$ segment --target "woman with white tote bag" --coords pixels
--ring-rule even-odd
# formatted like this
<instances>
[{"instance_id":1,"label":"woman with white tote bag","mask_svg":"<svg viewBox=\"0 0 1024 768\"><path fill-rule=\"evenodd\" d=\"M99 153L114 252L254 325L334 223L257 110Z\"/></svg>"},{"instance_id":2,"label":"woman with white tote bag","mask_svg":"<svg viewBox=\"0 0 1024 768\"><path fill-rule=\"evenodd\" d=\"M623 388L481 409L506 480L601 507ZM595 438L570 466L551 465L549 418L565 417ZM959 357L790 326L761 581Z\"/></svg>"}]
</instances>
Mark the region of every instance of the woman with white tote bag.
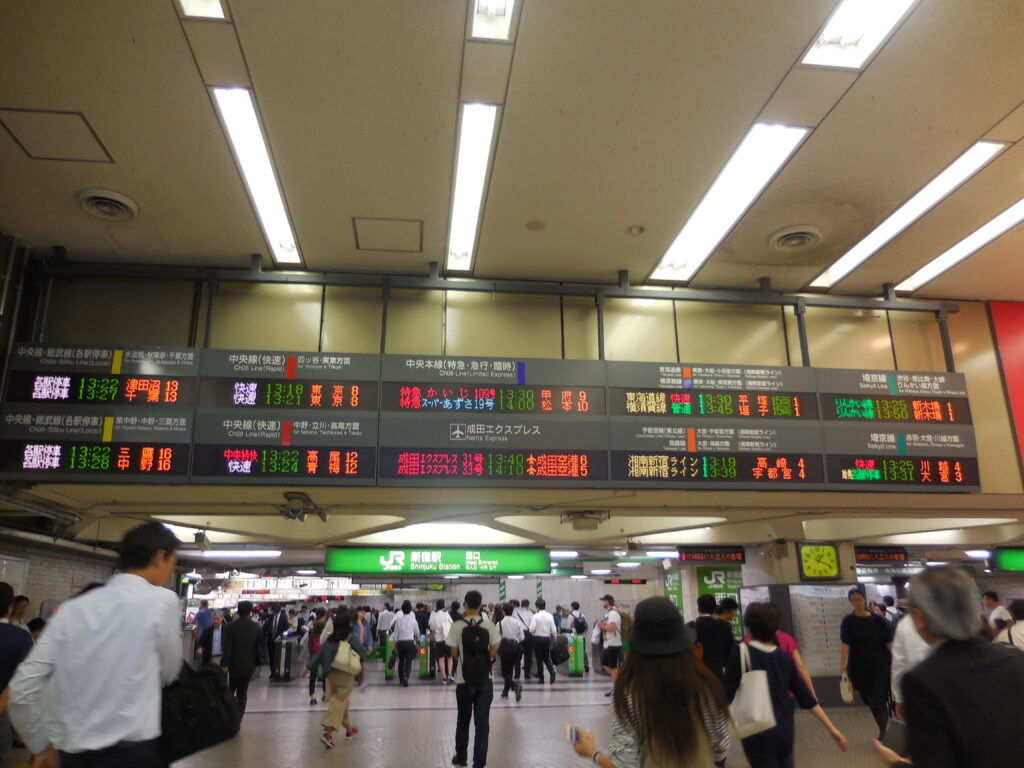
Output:
<instances>
[{"instance_id":1,"label":"woman with white tote bag","mask_svg":"<svg viewBox=\"0 0 1024 768\"><path fill-rule=\"evenodd\" d=\"M810 691L790 658L777 647L776 636L780 621L778 609L768 604L752 603L745 609L744 622L751 638L749 643L742 643L734 648L725 672L726 695L733 705L732 713L737 724L744 752L752 768L792 768L794 743L794 708L788 693L792 692L798 705L810 711L828 731L841 750L846 751L848 744L846 738L832 723ZM770 700L774 723L766 710L765 689Z\"/></svg>"}]
</instances>

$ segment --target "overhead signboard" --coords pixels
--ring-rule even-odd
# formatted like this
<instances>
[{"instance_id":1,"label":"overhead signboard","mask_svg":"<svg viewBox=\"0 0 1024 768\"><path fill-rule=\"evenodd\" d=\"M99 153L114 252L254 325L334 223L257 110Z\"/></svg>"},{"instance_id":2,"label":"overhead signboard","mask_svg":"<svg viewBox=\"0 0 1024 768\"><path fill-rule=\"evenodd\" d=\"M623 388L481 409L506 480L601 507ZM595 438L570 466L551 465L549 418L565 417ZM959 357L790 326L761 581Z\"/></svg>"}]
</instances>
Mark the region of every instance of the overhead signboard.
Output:
<instances>
[{"instance_id":1,"label":"overhead signboard","mask_svg":"<svg viewBox=\"0 0 1024 768\"><path fill-rule=\"evenodd\" d=\"M1020 547L1000 547L993 551L994 566L996 570L1015 572L1024 572L1024 548Z\"/></svg>"},{"instance_id":2,"label":"overhead signboard","mask_svg":"<svg viewBox=\"0 0 1024 768\"><path fill-rule=\"evenodd\" d=\"M890 546L854 546L855 564L874 565L878 564L889 565L897 565L909 562L906 547Z\"/></svg>"},{"instance_id":3,"label":"overhead signboard","mask_svg":"<svg viewBox=\"0 0 1024 768\"><path fill-rule=\"evenodd\" d=\"M546 574L551 570L549 552L541 548L518 549L489 549L417 548L376 548L328 547L325 559L325 572L341 574Z\"/></svg>"},{"instance_id":4,"label":"overhead signboard","mask_svg":"<svg viewBox=\"0 0 1024 768\"><path fill-rule=\"evenodd\" d=\"M964 377L955 373L874 371L757 366L233 350L145 349L19 345L13 350L0 425L0 479L63 482L107 482L119 476L131 481L257 484L325 484L430 487L497 487L822 490L917 492L967 492L981 489L977 453Z\"/></svg>"},{"instance_id":5,"label":"overhead signboard","mask_svg":"<svg viewBox=\"0 0 1024 768\"><path fill-rule=\"evenodd\" d=\"M677 547L680 562L693 563L713 563L720 562L724 563L745 564L745 548L741 546L718 546L710 545L706 546L682 545Z\"/></svg>"}]
</instances>

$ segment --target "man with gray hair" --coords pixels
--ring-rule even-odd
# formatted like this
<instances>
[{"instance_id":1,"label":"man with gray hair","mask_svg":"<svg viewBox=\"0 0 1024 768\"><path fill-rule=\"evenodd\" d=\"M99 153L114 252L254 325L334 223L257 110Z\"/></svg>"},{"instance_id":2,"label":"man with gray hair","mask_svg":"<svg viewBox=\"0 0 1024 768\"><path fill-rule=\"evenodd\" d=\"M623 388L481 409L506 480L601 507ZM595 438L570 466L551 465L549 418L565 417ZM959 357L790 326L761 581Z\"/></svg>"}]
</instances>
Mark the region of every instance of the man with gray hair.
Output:
<instances>
[{"instance_id":1,"label":"man with gray hair","mask_svg":"<svg viewBox=\"0 0 1024 768\"><path fill-rule=\"evenodd\" d=\"M1024 723L1024 654L1007 647L987 642L981 635L981 620L977 613L978 590L973 579L958 569L947 567L927 568L910 582L910 619L923 639L935 649L931 655L903 676L902 691L907 720L908 746L913 765L934 768L985 768L1020 764L1019 745L1015 738ZM911 766L892 750L875 742L883 762L890 766Z\"/></svg>"}]
</instances>

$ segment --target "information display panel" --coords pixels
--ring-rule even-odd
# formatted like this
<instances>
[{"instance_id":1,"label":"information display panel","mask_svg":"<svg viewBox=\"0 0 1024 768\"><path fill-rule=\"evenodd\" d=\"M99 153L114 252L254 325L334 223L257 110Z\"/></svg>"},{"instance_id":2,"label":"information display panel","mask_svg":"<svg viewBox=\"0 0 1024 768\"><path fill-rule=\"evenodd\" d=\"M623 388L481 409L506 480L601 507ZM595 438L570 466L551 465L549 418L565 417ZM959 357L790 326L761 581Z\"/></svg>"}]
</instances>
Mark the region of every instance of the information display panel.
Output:
<instances>
[{"instance_id":1,"label":"information display panel","mask_svg":"<svg viewBox=\"0 0 1024 768\"><path fill-rule=\"evenodd\" d=\"M38 441L0 440L0 473L34 477L44 481L63 480L78 482L108 482L115 477L129 481L151 480L166 482L185 479L188 473L189 446L178 444L87 442L44 440Z\"/></svg>"},{"instance_id":2,"label":"information display panel","mask_svg":"<svg viewBox=\"0 0 1024 768\"><path fill-rule=\"evenodd\" d=\"M813 421L818 419L817 401L814 394L768 392L751 390L735 392L689 391L685 390L617 387L610 390L612 416L653 416L739 418L754 421L769 419L804 420Z\"/></svg>"},{"instance_id":3,"label":"information display panel","mask_svg":"<svg viewBox=\"0 0 1024 768\"><path fill-rule=\"evenodd\" d=\"M614 483L651 485L744 487L797 486L806 490L808 485L820 485L825 481L821 457L816 454L745 454L611 451L612 467L611 478Z\"/></svg>"},{"instance_id":4,"label":"information display panel","mask_svg":"<svg viewBox=\"0 0 1024 768\"><path fill-rule=\"evenodd\" d=\"M604 387L547 386L543 385L519 386L497 386L486 384L456 384L387 382L382 391L382 411L426 413L510 414L565 416L604 416L606 412Z\"/></svg>"},{"instance_id":5,"label":"information display panel","mask_svg":"<svg viewBox=\"0 0 1024 768\"><path fill-rule=\"evenodd\" d=\"M113 374L13 371L8 378L6 401L14 403L48 403L131 406L151 408L192 406L195 398L195 379L175 376L142 376L131 374Z\"/></svg>"},{"instance_id":6,"label":"information display panel","mask_svg":"<svg viewBox=\"0 0 1024 768\"><path fill-rule=\"evenodd\" d=\"M562 451L496 450L490 449L458 451L441 449L403 448L385 447L380 449L380 478L392 480L412 480L430 484L448 484L451 479L490 484L533 486L574 484L585 485L608 480L607 451Z\"/></svg>"},{"instance_id":7,"label":"information display panel","mask_svg":"<svg viewBox=\"0 0 1024 768\"><path fill-rule=\"evenodd\" d=\"M191 476L198 478L231 478L242 481L251 479L270 478L276 479L352 481L358 479L372 481L375 474L375 450L371 448L347 447L240 445L196 445Z\"/></svg>"},{"instance_id":8,"label":"information display panel","mask_svg":"<svg viewBox=\"0 0 1024 768\"><path fill-rule=\"evenodd\" d=\"M830 455L826 457L828 483L853 486L893 485L906 486L910 489L961 489L978 488L980 484L977 459L972 457L959 458L930 456L924 457L834 456Z\"/></svg>"},{"instance_id":9,"label":"information display panel","mask_svg":"<svg viewBox=\"0 0 1024 768\"><path fill-rule=\"evenodd\" d=\"M206 407L245 410L296 408L335 413L352 411L377 412L377 382L328 379L260 379L245 377L203 379L200 404Z\"/></svg>"}]
</instances>

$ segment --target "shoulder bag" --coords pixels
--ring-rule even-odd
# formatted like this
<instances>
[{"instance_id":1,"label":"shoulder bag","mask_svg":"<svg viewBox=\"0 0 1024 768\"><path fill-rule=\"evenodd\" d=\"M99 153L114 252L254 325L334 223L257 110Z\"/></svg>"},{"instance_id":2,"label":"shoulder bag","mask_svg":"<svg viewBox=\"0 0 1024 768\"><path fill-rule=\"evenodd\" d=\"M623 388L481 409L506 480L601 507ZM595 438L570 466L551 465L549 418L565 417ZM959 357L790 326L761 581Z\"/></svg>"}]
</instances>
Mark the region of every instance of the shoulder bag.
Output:
<instances>
[{"instance_id":1,"label":"shoulder bag","mask_svg":"<svg viewBox=\"0 0 1024 768\"><path fill-rule=\"evenodd\" d=\"M769 687L767 671L752 669L747 643L740 642L741 676L740 683L730 708L731 715L735 724L738 737L742 739L775 727L776 723Z\"/></svg>"},{"instance_id":2,"label":"shoulder bag","mask_svg":"<svg viewBox=\"0 0 1024 768\"><path fill-rule=\"evenodd\" d=\"M346 640L339 643L337 652L331 666L332 669L344 672L355 676L359 674L362 668L362 663L359 654Z\"/></svg>"}]
</instances>

